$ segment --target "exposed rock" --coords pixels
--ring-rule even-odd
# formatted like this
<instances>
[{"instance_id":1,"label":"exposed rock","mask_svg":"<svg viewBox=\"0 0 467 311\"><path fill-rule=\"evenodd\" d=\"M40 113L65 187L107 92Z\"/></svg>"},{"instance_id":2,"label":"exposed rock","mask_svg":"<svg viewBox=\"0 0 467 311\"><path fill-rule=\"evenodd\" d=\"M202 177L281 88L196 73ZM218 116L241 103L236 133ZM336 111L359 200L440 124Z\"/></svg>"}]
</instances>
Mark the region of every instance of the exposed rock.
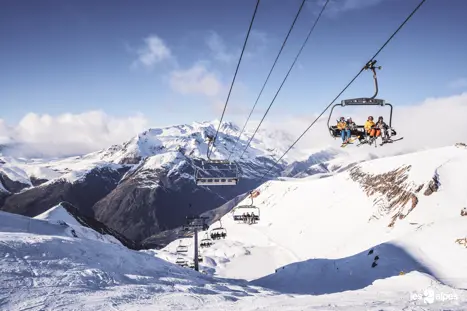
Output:
<instances>
[{"instance_id":1,"label":"exposed rock","mask_svg":"<svg viewBox=\"0 0 467 311\"><path fill-rule=\"evenodd\" d=\"M109 194L93 206L95 218L124 235L128 238L138 242L163 231L173 229L185 223L185 217L190 214L199 214L220 206L227 200L258 186L259 184L257 180L242 179L236 187L215 186L209 187L198 187L192 179L188 179L185 175L192 176L194 172L192 166L186 161L175 171L168 174L170 168L160 169L146 169L143 165L127 174L120 184Z\"/></svg>"},{"instance_id":2,"label":"exposed rock","mask_svg":"<svg viewBox=\"0 0 467 311\"><path fill-rule=\"evenodd\" d=\"M47 179L35 178L37 177L31 176L30 179L33 186L35 186L35 187L40 185L48 181Z\"/></svg>"},{"instance_id":3,"label":"exposed rock","mask_svg":"<svg viewBox=\"0 0 467 311\"><path fill-rule=\"evenodd\" d=\"M29 184L25 184L18 181L12 180L5 174L2 172L0 172L0 183L2 183L6 190L7 190L12 193L17 193L21 191L26 188L30 187L30 185Z\"/></svg>"},{"instance_id":4,"label":"exposed rock","mask_svg":"<svg viewBox=\"0 0 467 311\"><path fill-rule=\"evenodd\" d=\"M382 174L376 175L366 173L361 171L360 167L355 167L351 169L350 176L354 181L359 182L368 196L377 196L374 201L375 205L379 207L379 212L382 214L394 213L391 218L392 220L388 226L393 227L397 219L404 219L417 205L419 200L415 193L420 192L424 185L415 185L406 182L408 178L408 173L411 168L410 164ZM407 205L410 200L410 205L409 210L405 211ZM379 218L375 216L373 218Z\"/></svg>"},{"instance_id":5,"label":"exposed rock","mask_svg":"<svg viewBox=\"0 0 467 311\"><path fill-rule=\"evenodd\" d=\"M116 231L108 227L104 224L98 221L91 217L89 217L81 213L78 208L67 202L60 202L60 205L70 213L81 225L92 229L99 233L104 234L111 235L118 239L122 244L131 249L140 249L139 245L132 241L127 238Z\"/></svg>"},{"instance_id":6,"label":"exposed rock","mask_svg":"<svg viewBox=\"0 0 467 311\"><path fill-rule=\"evenodd\" d=\"M82 180L72 183L62 179L31 188L10 196L6 199L1 209L8 212L34 217L63 201L69 202L78 208L80 212L88 216L93 217L93 212L92 207L96 202L104 197L117 186L118 182L123 175L126 169L116 170L105 167L97 167L89 172Z\"/></svg>"},{"instance_id":7,"label":"exposed rock","mask_svg":"<svg viewBox=\"0 0 467 311\"><path fill-rule=\"evenodd\" d=\"M434 176L432 180L429 183L427 188L424 193L425 196L429 196L430 195L434 192L438 192L437 191L439 188L439 181L437 177L438 176Z\"/></svg>"}]
</instances>

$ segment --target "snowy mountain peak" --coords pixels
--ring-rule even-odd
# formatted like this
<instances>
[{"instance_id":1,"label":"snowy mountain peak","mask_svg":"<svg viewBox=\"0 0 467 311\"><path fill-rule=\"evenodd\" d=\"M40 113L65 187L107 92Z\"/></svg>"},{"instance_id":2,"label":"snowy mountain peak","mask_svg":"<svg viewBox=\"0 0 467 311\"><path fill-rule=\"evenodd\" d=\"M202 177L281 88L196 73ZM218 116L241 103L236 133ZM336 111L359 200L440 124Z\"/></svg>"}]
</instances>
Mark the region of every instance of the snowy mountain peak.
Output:
<instances>
[{"instance_id":1,"label":"snowy mountain peak","mask_svg":"<svg viewBox=\"0 0 467 311\"><path fill-rule=\"evenodd\" d=\"M205 158L208 148L208 136L215 136L220 121L214 120L215 121L194 122L190 125L185 124L181 125L176 125L163 128L151 128L137 135L128 141L119 146L115 145L107 149L94 154L92 156L98 155L100 160L123 164L136 164L145 158L168 152L180 152L187 156L198 158ZM241 129L237 125L232 122L222 122L217 137L211 156L212 159L224 159L228 158L233 150L232 159L236 161L245 148L250 137L247 131L241 137L236 147L235 144L240 133ZM285 150L289 143L288 141L278 143L277 139L273 139L264 131L259 131L242 158L248 161L263 156L269 157L277 155ZM278 135L282 138L287 138L288 134L282 133Z\"/></svg>"},{"instance_id":2,"label":"snowy mountain peak","mask_svg":"<svg viewBox=\"0 0 467 311\"><path fill-rule=\"evenodd\" d=\"M59 223L59 224L64 222L70 225L79 226L80 226L80 223L63 207L61 203L60 203L43 213L33 218L37 219L46 220L52 223Z\"/></svg>"}]
</instances>

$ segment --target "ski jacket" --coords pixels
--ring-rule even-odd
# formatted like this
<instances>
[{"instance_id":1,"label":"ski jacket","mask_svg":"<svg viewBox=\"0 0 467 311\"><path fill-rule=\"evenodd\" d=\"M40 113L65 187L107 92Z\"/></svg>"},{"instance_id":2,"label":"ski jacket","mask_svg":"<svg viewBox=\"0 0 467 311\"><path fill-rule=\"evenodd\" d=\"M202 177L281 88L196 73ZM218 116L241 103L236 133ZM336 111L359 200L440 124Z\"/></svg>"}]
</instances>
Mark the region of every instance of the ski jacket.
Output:
<instances>
[{"instance_id":1,"label":"ski jacket","mask_svg":"<svg viewBox=\"0 0 467 311\"><path fill-rule=\"evenodd\" d=\"M387 125L384 121L380 123L378 122L376 123L376 127L380 129L387 129L388 127Z\"/></svg>"},{"instance_id":2,"label":"ski jacket","mask_svg":"<svg viewBox=\"0 0 467 311\"><path fill-rule=\"evenodd\" d=\"M365 129L368 133L371 129L375 124L373 121L369 120L367 120L364 126Z\"/></svg>"},{"instance_id":3,"label":"ski jacket","mask_svg":"<svg viewBox=\"0 0 467 311\"><path fill-rule=\"evenodd\" d=\"M344 120L343 122L338 122L337 125L337 129L342 130L347 128L347 124Z\"/></svg>"},{"instance_id":4,"label":"ski jacket","mask_svg":"<svg viewBox=\"0 0 467 311\"><path fill-rule=\"evenodd\" d=\"M347 121L348 128L352 130L356 129L357 126L355 122L351 121L352 122Z\"/></svg>"}]
</instances>

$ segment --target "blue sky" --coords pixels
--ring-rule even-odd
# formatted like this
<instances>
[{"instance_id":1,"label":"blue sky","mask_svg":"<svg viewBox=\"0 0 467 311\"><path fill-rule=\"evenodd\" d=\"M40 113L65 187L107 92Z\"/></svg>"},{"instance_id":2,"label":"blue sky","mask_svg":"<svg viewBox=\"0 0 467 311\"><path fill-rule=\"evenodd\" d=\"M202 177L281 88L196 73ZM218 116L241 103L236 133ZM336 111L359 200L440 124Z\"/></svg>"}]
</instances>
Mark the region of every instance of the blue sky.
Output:
<instances>
[{"instance_id":1,"label":"blue sky","mask_svg":"<svg viewBox=\"0 0 467 311\"><path fill-rule=\"evenodd\" d=\"M89 1L39 1L5 0L0 11L0 36L2 44L0 51L0 87L1 119L10 124L18 123L27 113L58 115L66 113L78 114L93 110L101 110L110 115L123 118L138 113L144 114L150 125L160 126L219 118L255 4L254 0L218 1L209 0L195 1L125 1L115 0ZM300 115L318 113L359 70L419 2L414 0L335 0L320 22L270 112L271 119L287 115ZM465 0L428 0L377 59L383 70L379 71L380 96L398 107L418 103L429 97L451 96L467 90L467 20L465 16L467 5ZM300 4L300 0L263 0L260 4L245 58L240 68L225 119L243 123L260 89ZM310 1L300 17L262 98L258 105L257 120L268 105L313 22L323 0ZM364 73L344 96L349 97L370 96L373 91L371 73Z\"/></svg>"}]
</instances>

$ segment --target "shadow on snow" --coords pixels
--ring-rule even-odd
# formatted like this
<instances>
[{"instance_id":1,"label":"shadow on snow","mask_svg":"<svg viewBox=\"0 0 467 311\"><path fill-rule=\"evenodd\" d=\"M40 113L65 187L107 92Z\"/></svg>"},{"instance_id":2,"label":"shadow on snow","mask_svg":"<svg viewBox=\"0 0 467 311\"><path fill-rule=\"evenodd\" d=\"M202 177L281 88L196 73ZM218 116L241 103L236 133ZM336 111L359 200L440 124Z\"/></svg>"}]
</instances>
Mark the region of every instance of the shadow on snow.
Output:
<instances>
[{"instance_id":1,"label":"shadow on snow","mask_svg":"<svg viewBox=\"0 0 467 311\"><path fill-rule=\"evenodd\" d=\"M268 288L283 293L293 294L320 295L361 289L371 285L374 281L399 275L401 271L408 273L412 271L417 271L431 275L435 277L434 273L427 267L412 256L405 250L396 244L388 243L383 243L373 248L348 257L336 259L326 259L322 258L314 259L293 263L277 269L275 273L255 280L251 281L252 284ZM376 266L372 267L375 262Z\"/></svg>"}]
</instances>

